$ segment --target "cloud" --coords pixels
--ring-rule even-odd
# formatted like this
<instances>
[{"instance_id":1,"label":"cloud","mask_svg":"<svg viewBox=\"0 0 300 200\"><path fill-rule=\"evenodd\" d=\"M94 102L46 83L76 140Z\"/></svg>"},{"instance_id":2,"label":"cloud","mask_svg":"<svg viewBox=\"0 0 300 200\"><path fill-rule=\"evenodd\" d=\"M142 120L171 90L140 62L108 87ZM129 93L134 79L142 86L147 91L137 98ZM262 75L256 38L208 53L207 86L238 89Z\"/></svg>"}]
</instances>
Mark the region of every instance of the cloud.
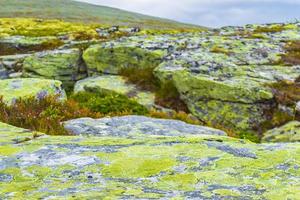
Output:
<instances>
[{"instance_id":1,"label":"cloud","mask_svg":"<svg viewBox=\"0 0 300 200\"><path fill-rule=\"evenodd\" d=\"M228 25L240 25L250 23L284 22L284 21L296 19L296 18L300 19L300 0L171 0L96 0L78 0L100 5L104 5L119 8L150 15L172 19L179 21L214 27Z\"/></svg>"}]
</instances>

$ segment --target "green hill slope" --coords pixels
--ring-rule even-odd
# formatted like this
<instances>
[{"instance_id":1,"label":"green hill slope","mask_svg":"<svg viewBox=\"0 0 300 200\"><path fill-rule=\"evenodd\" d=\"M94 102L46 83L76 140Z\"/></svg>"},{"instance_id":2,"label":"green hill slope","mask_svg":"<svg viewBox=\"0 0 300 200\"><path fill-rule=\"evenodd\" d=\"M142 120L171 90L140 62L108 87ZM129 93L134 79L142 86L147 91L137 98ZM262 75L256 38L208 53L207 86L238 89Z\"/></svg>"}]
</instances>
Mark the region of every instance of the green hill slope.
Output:
<instances>
[{"instance_id":1,"label":"green hill slope","mask_svg":"<svg viewBox=\"0 0 300 200\"><path fill-rule=\"evenodd\" d=\"M97 23L112 25L138 26L142 27L162 29L179 28L202 28L194 25L185 24L170 20L166 19L158 18L122 10L103 6L92 5L92 4L78 2L70 0L8 0L0 0L0 17L28 17L54 19L60 19L69 21Z\"/></svg>"}]
</instances>

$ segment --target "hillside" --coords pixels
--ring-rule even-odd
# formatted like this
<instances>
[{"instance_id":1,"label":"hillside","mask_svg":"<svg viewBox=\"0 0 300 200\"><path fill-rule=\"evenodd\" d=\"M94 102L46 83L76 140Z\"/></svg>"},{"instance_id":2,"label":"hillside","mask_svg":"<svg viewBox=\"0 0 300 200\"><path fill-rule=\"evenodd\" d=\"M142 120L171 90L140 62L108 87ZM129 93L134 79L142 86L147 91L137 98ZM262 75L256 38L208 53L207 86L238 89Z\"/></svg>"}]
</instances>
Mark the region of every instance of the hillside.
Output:
<instances>
[{"instance_id":1,"label":"hillside","mask_svg":"<svg viewBox=\"0 0 300 200\"><path fill-rule=\"evenodd\" d=\"M185 24L170 20L140 14L126 11L109 7L95 5L68 0L53 0L49 1L45 0L9 0L11 1L4 0L0 0L0 18L13 17L30 17L48 19L62 19L67 21L78 22L101 23L101 24L114 25L135 26L159 29L182 28L199 28L198 26Z\"/></svg>"}]
</instances>

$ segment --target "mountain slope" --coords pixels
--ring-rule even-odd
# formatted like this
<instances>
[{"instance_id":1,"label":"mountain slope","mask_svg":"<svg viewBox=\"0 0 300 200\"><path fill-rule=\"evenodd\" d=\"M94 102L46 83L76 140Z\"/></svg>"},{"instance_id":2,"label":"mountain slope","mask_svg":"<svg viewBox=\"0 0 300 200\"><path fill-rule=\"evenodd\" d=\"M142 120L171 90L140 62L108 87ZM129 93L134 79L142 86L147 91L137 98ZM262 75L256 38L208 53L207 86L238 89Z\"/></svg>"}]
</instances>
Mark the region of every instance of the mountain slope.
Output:
<instances>
[{"instance_id":1,"label":"mountain slope","mask_svg":"<svg viewBox=\"0 0 300 200\"><path fill-rule=\"evenodd\" d=\"M94 23L98 23L110 25L114 25L137 26L151 28L163 29L176 28L202 28L194 25L185 24L170 20L166 19L158 18L122 10L103 6L99 6L86 3L78 2L70 0L25 0L0 0L0 17L28 17L54 19L61 19L69 21L74 21Z\"/></svg>"}]
</instances>

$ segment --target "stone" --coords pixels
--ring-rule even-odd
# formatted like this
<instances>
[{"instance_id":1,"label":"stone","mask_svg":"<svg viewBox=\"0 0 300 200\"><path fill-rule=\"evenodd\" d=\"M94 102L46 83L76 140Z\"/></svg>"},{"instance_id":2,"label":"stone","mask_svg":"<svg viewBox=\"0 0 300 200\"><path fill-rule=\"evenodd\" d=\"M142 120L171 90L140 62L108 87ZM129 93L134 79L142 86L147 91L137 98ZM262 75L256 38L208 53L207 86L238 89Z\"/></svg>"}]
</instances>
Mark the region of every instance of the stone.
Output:
<instances>
[{"instance_id":1,"label":"stone","mask_svg":"<svg viewBox=\"0 0 300 200\"><path fill-rule=\"evenodd\" d=\"M63 44L63 42L59 40L55 37L36 37L16 36L10 36L8 37L0 38L0 55L8 55L21 54L25 54L43 50L52 49L53 49Z\"/></svg>"},{"instance_id":2,"label":"stone","mask_svg":"<svg viewBox=\"0 0 300 200\"><path fill-rule=\"evenodd\" d=\"M8 104L12 104L13 103L19 98L34 97L38 98L42 98L48 95L57 95L61 99L65 99L66 97L65 91L61 88L61 82L59 81L43 79L31 78L18 78L16 79L12 79L0 80L0 96L2 96L4 101Z\"/></svg>"},{"instance_id":3,"label":"stone","mask_svg":"<svg viewBox=\"0 0 300 200\"><path fill-rule=\"evenodd\" d=\"M173 136L196 135L206 134L209 135L226 135L226 133L222 131L202 126L195 125L191 125L181 121L176 120L156 119L148 117L140 116L124 116L122 117L102 118L98 119L84 118L72 120L64 122L64 126L67 131L72 134L79 135L85 135L108 136L114 136L125 137L137 135L156 135Z\"/></svg>"},{"instance_id":4,"label":"stone","mask_svg":"<svg viewBox=\"0 0 300 200\"><path fill-rule=\"evenodd\" d=\"M104 75L102 76L90 77L76 82L74 89L74 93L82 92L82 91L105 92L112 92L128 96L130 98L135 100L140 104L145 106L149 108L155 107L155 96L153 93L139 90L134 84L127 83L126 79L125 78L121 76L111 75Z\"/></svg>"},{"instance_id":5,"label":"stone","mask_svg":"<svg viewBox=\"0 0 300 200\"><path fill-rule=\"evenodd\" d=\"M262 138L262 142L270 142L274 143L285 142L300 142L300 122L298 121L292 121L280 127L275 128L264 133L264 137Z\"/></svg>"},{"instance_id":6,"label":"stone","mask_svg":"<svg viewBox=\"0 0 300 200\"><path fill-rule=\"evenodd\" d=\"M23 77L38 78L46 78L50 79L59 80L63 82L64 86L68 87L74 85L76 81L82 79L86 77L86 72L85 67L81 61L80 57L81 55L79 49L65 49L67 50L62 50L46 51L37 53L25 59L23 65Z\"/></svg>"},{"instance_id":7,"label":"stone","mask_svg":"<svg viewBox=\"0 0 300 200\"><path fill-rule=\"evenodd\" d=\"M300 113L300 101L298 102L297 102L295 110Z\"/></svg>"},{"instance_id":8,"label":"stone","mask_svg":"<svg viewBox=\"0 0 300 200\"><path fill-rule=\"evenodd\" d=\"M0 199L67 199L76 197L82 199L187 199L298 199L300 183L299 156L300 147L298 143L258 144L225 136L204 134L177 136L155 135L161 131L156 131L151 134L150 130L145 130L145 135L106 135L92 134L88 136L49 136L41 135L33 138L37 133L0 123ZM19 138L28 138L22 142L14 142Z\"/></svg>"}]
</instances>

